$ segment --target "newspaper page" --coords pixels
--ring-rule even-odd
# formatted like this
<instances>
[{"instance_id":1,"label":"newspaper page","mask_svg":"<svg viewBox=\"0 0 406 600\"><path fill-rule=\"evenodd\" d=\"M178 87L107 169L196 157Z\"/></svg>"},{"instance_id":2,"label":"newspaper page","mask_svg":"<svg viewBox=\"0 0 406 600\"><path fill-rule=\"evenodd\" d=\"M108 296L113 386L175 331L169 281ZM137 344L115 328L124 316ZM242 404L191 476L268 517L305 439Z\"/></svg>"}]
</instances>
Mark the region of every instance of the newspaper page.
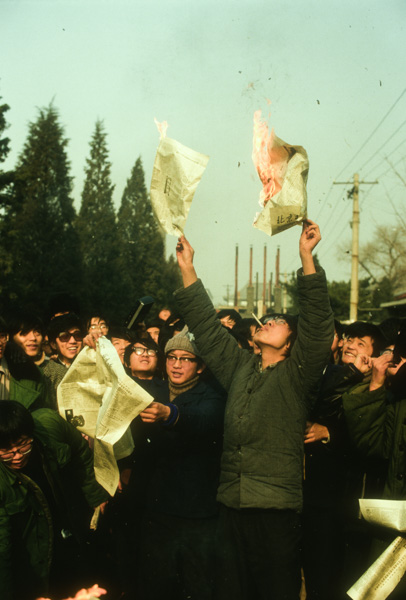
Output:
<instances>
[{"instance_id":1,"label":"newspaper page","mask_svg":"<svg viewBox=\"0 0 406 600\"><path fill-rule=\"evenodd\" d=\"M178 237L183 234L187 218L196 189L207 165L209 157L193 150L166 136L165 130L161 130L161 139L157 151L153 168L150 192L151 202L156 219L165 233Z\"/></svg>"},{"instance_id":2,"label":"newspaper page","mask_svg":"<svg viewBox=\"0 0 406 600\"><path fill-rule=\"evenodd\" d=\"M254 116L253 161L263 185L259 201L262 211L256 215L254 226L272 236L300 223L307 218L307 183L309 164L307 153L303 147L289 144L276 136L273 129L269 134L267 124L261 117L261 111L256 111Z\"/></svg>"},{"instance_id":3,"label":"newspaper page","mask_svg":"<svg viewBox=\"0 0 406 600\"><path fill-rule=\"evenodd\" d=\"M347 593L353 600L385 600L390 593L394 590L406 571L406 537L398 536L372 565L352 587ZM406 532L406 501L374 500L360 500L361 513L368 522L387 527L402 532Z\"/></svg>"},{"instance_id":4,"label":"newspaper page","mask_svg":"<svg viewBox=\"0 0 406 600\"><path fill-rule=\"evenodd\" d=\"M101 336L98 340L96 350L86 347L80 352L58 387L58 406L61 416L94 440L94 466L96 479L112 496L115 492L120 478L116 460L130 454L134 448L129 426L132 420L154 400L149 394L127 375L115 349L109 340Z\"/></svg>"}]
</instances>

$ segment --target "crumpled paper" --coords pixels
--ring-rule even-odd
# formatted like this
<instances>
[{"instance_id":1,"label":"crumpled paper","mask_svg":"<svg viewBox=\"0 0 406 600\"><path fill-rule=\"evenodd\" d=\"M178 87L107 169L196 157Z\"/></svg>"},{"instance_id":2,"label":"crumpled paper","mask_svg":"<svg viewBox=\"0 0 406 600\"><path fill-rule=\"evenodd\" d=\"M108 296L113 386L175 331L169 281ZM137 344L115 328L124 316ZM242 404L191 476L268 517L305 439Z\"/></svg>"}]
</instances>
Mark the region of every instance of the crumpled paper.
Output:
<instances>
[{"instance_id":1,"label":"crumpled paper","mask_svg":"<svg viewBox=\"0 0 406 600\"><path fill-rule=\"evenodd\" d=\"M256 111L254 118L253 161L263 186L260 196L260 204L262 211L255 217L254 226L271 236L281 232L301 222L307 218L307 192L306 188L309 166L307 151L302 147L289 144L276 136L273 129L268 134L268 127L265 121L261 119L261 111Z\"/></svg>"},{"instance_id":2,"label":"crumpled paper","mask_svg":"<svg viewBox=\"0 0 406 600\"><path fill-rule=\"evenodd\" d=\"M160 226L165 233L178 237L183 234L187 218L194 194L210 158L193 150L166 136L167 122L160 124L156 121L161 137L154 163L150 190L150 194L153 211Z\"/></svg>"}]
</instances>

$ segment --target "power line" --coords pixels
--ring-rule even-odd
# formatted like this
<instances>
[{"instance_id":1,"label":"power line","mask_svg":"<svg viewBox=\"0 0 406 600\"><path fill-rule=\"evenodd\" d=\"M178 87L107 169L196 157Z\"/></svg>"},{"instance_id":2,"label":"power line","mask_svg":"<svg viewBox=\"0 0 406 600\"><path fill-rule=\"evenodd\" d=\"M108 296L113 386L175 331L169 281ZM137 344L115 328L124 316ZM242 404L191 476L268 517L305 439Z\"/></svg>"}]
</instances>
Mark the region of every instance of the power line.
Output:
<instances>
[{"instance_id":1,"label":"power line","mask_svg":"<svg viewBox=\"0 0 406 600\"><path fill-rule=\"evenodd\" d=\"M389 115L406 92L406 87L402 92L398 98L391 107L372 132L368 137L350 160L344 167L336 177L337 180L342 174L349 166L358 155L364 148L379 128Z\"/></svg>"},{"instance_id":2,"label":"power line","mask_svg":"<svg viewBox=\"0 0 406 600\"><path fill-rule=\"evenodd\" d=\"M380 152L384 148L389 141L395 136L406 123L406 119L390 136L383 144L380 148ZM359 169L360 172L375 156L376 158L377 153L375 151L370 157Z\"/></svg>"},{"instance_id":3,"label":"power line","mask_svg":"<svg viewBox=\"0 0 406 600\"><path fill-rule=\"evenodd\" d=\"M406 142L406 138L404 138L398 145L398 146L389 153L385 158L389 158L393 154ZM368 177L373 171L375 171L378 165L376 165L365 175L364 176L364 177ZM403 158L402 156L400 160L404 159Z\"/></svg>"}]
</instances>

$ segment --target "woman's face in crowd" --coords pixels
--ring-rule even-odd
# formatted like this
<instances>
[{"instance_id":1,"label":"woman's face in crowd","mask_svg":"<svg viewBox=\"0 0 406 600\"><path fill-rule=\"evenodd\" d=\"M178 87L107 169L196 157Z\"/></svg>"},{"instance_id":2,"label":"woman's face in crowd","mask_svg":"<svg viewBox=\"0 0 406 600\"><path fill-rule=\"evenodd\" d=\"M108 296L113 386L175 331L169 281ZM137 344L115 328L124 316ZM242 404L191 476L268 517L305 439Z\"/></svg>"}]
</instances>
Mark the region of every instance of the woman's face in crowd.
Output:
<instances>
[{"instance_id":1,"label":"woman's face in crowd","mask_svg":"<svg viewBox=\"0 0 406 600\"><path fill-rule=\"evenodd\" d=\"M26 355L33 358L39 355L41 351L41 345L43 340L43 336L41 332L37 329L33 329L27 332L22 330L15 334L14 333L13 339L24 351Z\"/></svg>"},{"instance_id":2,"label":"woman's face in crowd","mask_svg":"<svg viewBox=\"0 0 406 600\"><path fill-rule=\"evenodd\" d=\"M132 375L140 378L141 379L152 379L153 376L157 368L158 358L156 351L148 348L140 343L136 343L133 347L133 350L130 356L130 364L129 364Z\"/></svg>"}]
</instances>

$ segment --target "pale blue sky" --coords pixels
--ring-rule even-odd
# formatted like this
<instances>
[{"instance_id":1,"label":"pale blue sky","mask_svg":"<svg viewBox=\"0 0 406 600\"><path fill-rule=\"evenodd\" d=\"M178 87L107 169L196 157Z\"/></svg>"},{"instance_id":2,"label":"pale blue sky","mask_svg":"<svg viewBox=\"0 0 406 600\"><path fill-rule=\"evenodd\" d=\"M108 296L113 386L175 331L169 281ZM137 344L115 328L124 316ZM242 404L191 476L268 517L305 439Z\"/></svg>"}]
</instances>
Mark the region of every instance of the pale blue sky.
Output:
<instances>
[{"instance_id":1,"label":"pale blue sky","mask_svg":"<svg viewBox=\"0 0 406 600\"><path fill-rule=\"evenodd\" d=\"M390 168L386 156L406 178L405 150L406 146L406 95L405 91L406 7L404 0L329 0L287 0L180 1L0 0L0 94L10 106L8 117L12 151L5 167L12 167L26 139L28 123L36 118L37 110L53 101L70 140L68 151L75 179L74 204L79 207L84 167L96 118L105 120L117 207L135 159L141 154L148 188L159 137L153 118L169 121L168 136L211 157L193 202L185 232L195 248L197 271L218 302L229 284L233 290L235 243L239 243L241 288L248 278L249 245L254 245L254 270L262 274L263 245L268 246L268 270L273 270L277 245L281 247L281 272L297 269L298 226L272 238L252 227L261 187L251 159L253 113L259 108L268 113L267 99L272 100L270 122L279 137L290 143L305 146L309 156L309 217L319 221L323 238L318 254L330 280L350 277L350 262L337 262L337 243L350 239L351 202L346 199L346 186L332 186L333 179L349 180L357 170L369 182L380 176L380 185L361 187L361 241L366 241L377 223L396 224L396 216L387 195L402 213L406 188ZM352 158L389 111L387 117L356 158ZM167 252L173 252L177 239L167 237Z\"/></svg>"}]
</instances>

